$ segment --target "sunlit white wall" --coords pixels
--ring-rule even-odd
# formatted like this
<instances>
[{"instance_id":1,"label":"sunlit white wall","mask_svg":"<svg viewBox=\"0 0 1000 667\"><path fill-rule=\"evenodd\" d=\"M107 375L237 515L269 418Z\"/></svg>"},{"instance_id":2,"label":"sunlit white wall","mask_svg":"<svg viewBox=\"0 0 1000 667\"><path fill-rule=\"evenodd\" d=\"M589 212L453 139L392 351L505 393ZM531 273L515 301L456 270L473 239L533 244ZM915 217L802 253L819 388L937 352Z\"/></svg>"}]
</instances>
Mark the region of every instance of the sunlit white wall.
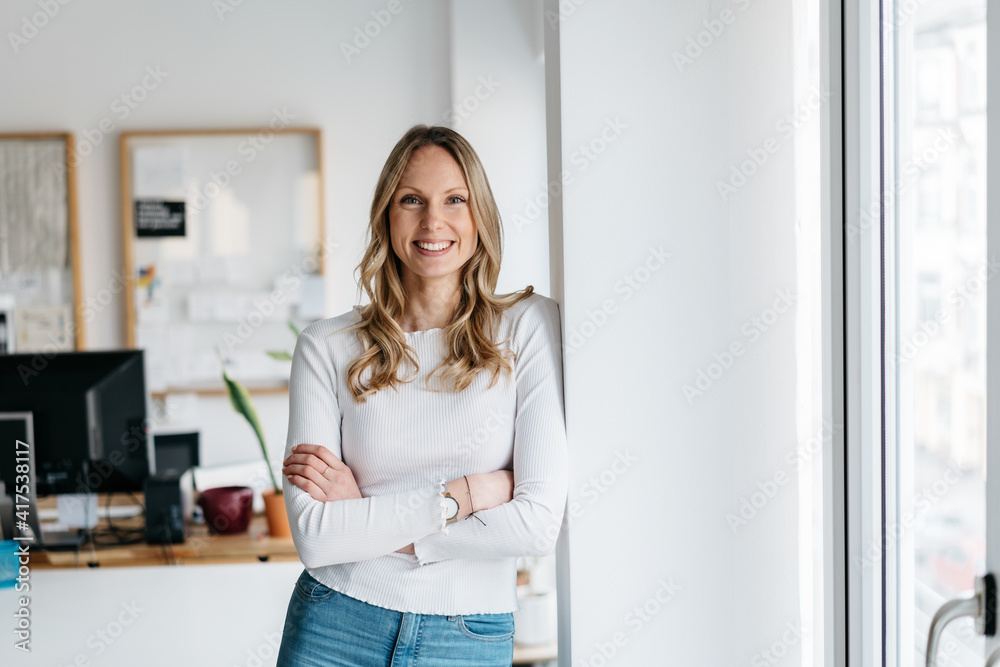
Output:
<instances>
[{"instance_id":1,"label":"sunlit white wall","mask_svg":"<svg viewBox=\"0 0 1000 667\"><path fill-rule=\"evenodd\" d=\"M821 492L798 467L801 453L807 474L822 457L807 441L815 431L819 451L829 436L818 430L816 273L819 269L817 189L818 155L796 149L814 138L824 94L806 90L808 60L796 33L808 28L792 2L609 3L548 3L561 35L561 163L565 182L562 218L567 421L573 459L569 526L570 588L572 615L572 664L675 664L730 665L811 664L822 616L815 613L823 560L812 549Z\"/></svg>"},{"instance_id":2,"label":"sunlit white wall","mask_svg":"<svg viewBox=\"0 0 1000 667\"><path fill-rule=\"evenodd\" d=\"M521 289L530 283L540 294L549 295L548 194L546 189L545 86L542 4L537 0L509 0L485 3L450 0L452 105L446 114L446 123L461 133L472 143L484 164L502 216L505 246L503 262L497 291L503 293Z\"/></svg>"}]
</instances>

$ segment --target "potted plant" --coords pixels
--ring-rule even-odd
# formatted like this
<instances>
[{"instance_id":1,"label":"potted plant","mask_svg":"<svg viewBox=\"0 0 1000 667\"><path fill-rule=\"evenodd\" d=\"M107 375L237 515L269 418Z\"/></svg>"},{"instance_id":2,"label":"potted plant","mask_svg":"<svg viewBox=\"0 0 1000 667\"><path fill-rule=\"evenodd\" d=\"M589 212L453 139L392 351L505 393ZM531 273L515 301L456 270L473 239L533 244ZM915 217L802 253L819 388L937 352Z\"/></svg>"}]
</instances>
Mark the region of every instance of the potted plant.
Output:
<instances>
[{"instance_id":1,"label":"potted plant","mask_svg":"<svg viewBox=\"0 0 1000 667\"><path fill-rule=\"evenodd\" d=\"M257 436L271 483L271 487L262 492L268 524L269 534L273 537L290 537L291 533L281 487L277 482L271 465L263 432L250 394L242 384L226 375L224 359L222 365L222 376L227 388L228 394L234 409L246 419ZM268 355L277 360L288 361L292 359L292 355L284 351L267 351ZM297 338L300 330L289 320L288 325Z\"/></svg>"}]
</instances>

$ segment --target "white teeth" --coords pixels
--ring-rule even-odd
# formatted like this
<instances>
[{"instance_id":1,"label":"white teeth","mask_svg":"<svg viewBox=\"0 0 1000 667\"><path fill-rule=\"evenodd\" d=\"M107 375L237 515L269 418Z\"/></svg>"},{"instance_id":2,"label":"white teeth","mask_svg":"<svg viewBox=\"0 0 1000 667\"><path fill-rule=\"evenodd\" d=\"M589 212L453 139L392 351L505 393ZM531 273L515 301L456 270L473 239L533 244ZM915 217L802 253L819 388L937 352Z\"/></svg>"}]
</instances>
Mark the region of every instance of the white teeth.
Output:
<instances>
[{"instance_id":1,"label":"white teeth","mask_svg":"<svg viewBox=\"0 0 1000 667\"><path fill-rule=\"evenodd\" d=\"M419 247L426 250L435 251L444 249L450 246L452 242L446 242L430 244L425 243L417 241L417 244Z\"/></svg>"}]
</instances>

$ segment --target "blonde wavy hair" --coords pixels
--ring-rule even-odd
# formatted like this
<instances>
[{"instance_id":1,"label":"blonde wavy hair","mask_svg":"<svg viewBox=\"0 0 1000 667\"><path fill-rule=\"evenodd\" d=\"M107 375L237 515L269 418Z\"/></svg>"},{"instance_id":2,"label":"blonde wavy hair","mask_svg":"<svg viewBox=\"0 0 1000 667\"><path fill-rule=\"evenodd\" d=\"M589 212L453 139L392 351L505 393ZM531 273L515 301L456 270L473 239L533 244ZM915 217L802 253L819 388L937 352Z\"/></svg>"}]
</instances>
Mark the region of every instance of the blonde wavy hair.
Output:
<instances>
[{"instance_id":1,"label":"blonde wavy hair","mask_svg":"<svg viewBox=\"0 0 1000 667\"><path fill-rule=\"evenodd\" d=\"M477 249L461 270L459 301L444 332L448 353L443 362L427 376L425 383L431 391L440 391L430 386L430 378L439 372L442 384L450 382L452 391L459 392L467 388L482 370L491 372L490 389L494 386L501 371L512 374L513 351L501 348L509 338L498 344L494 340L502 313L533 293L533 286L505 295L494 294L502 257L502 228L500 214L483 167L475 151L465 138L450 128L420 124L410 128L395 145L387 159L377 182L371 207L367 249L355 272L360 272L358 296L363 288L371 303L361 309L361 321L353 327L363 352L348 366L349 386L356 402L364 403L368 396L388 386L398 391L398 384L410 381L419 369L414 349L408 345L397 319L405 312L407 298L401 279L401 263L392 246L389 230L389 208L409 160L417 149L432 144L446 149L460 166L469 190L469 203L478 238ZM397 376L404 359L415 369L402 380ZM360 377L370 366L373 372L366 385Z\"/></svg>"}]
</instances>

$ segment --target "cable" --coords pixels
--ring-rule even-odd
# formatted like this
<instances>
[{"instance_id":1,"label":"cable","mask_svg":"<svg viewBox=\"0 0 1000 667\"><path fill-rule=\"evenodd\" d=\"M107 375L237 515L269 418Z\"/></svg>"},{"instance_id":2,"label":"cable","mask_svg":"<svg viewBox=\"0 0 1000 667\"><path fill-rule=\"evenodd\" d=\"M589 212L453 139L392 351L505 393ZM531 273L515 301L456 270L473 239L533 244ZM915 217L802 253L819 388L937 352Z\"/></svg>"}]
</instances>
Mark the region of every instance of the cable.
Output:
<instances>
[{"instance_id":1,"label":"cable","mask_svg":"<svg viewBox=\"0 0 1000 667\"><path fill-rule=\"evenodd\" d=\"M108 540L94 541L95 546L121 546L142 543L145 539L145 528L127 528L116 526L112 520L110 510L112 493L109 492L106 497L106 505L107 527L105 531L95 531L91 538L98 537L106 538L110 535L112 539ZM137 504L142 505L130 491L130 495Z\"/></svg>"},{"instance_id":2,"label":"cable","mask_svg":"<svg viewBox=\"0 0 1000 667\"><path fill-rule=\"evenodd\" d=\"M91 489L86 495L86 518L85 522L87 539L91 548L93 563L99 563L92 529L90 523L90 517L89 512L90 504L90 500L93 496L96 505L96 497ZM77 553L77 563L79 556L79 550Z\"/></svg>"},{"instance_id":3,"label":"cable","mask_svg":"<svg viewBox=\"0 0 1000 667\"><path fill-rule=\"evenodd\" d=\"M134 502L137 505L141 508L143 513L145 513L145 508L144 503L137 498L132 491L128 491L129 496Z\"/></svg>"}]
</instances>

